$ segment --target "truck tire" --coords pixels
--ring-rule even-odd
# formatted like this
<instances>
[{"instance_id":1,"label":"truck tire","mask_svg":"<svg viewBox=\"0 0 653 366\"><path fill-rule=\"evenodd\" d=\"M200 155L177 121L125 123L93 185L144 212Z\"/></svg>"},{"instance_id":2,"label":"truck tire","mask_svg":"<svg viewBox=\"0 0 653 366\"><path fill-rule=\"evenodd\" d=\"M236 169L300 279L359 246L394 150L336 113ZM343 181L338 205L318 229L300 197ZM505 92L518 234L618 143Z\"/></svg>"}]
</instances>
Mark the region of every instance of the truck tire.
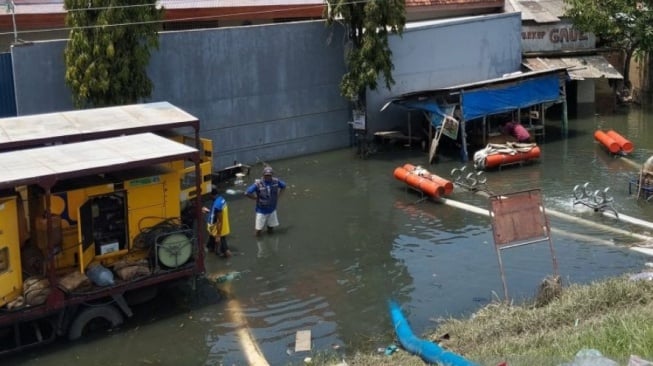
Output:
<instances>
[{"instance_id":1,"label":"truck tire","mask_svg":"<svg viewBox=\"0 0 653 366\"><path fill-rule=\"evenodd\" d=\"M84 333L86 326L96 319L102 319L109 323L110 323L110 328L116 327L123 323L124 318L118 309L111 305L101 305L99 306L87 307L81 310L72 323L69 329L68 336L69 340L75 340L80 338Z\"/></svg>"}]
</instances>

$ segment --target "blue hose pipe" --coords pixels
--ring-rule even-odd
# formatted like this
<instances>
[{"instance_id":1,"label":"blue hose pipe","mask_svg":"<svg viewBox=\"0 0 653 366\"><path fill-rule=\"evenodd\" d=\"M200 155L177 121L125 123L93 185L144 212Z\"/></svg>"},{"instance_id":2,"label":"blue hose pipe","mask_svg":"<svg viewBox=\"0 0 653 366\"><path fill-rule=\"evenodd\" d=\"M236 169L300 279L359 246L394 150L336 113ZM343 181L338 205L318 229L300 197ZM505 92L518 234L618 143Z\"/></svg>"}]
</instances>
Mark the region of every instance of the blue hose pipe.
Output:
<instances>
[{"instance_id":1,"label":"blue hose pipe","mask_svg":"<svg viewBox=\"0 0 653 366\"><path fill-rule=\"evenodd\" d=\"M416 337L412 331L398 304L390 300L389 304L392 321L398 339L404 349L418 356L427 363L436 364L447 366L479 366L457 354L445 350L435 343Z\"/></svg>"}]
</instances>

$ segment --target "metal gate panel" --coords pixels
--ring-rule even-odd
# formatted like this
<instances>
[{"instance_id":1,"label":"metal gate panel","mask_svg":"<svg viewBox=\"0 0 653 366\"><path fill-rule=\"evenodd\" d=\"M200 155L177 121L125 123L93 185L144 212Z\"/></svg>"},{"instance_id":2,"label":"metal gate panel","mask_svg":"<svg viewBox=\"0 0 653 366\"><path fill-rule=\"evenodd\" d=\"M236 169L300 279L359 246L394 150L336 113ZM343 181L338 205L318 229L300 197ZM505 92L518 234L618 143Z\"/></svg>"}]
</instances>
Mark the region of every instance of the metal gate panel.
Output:
<instances>
[{"instance_id":1,"label":"metal gate panel","mask_svg":"<svg viewBox=\"0 0 653 366\"><path fill-rule=\"evenodd\" d=\"M548 224L544 212L540 190L530 190L532 191L519 192L501 196L494 196L490 198L493 230L495 245L503 248L509 246L514 246L532 243L547 240L549 236Z\"/></svg>"},{"instance_id":2,"label":"metal gate panel","mask_svg":"<svg viewBox=\"0 0 653 366\"><path fill-rule=\"evenodd\" d=\"M542 201L542 195L539 189L512 193L490 197L490 214L492 221L492 226L495 245L504 291L505 300L508 301L508 290L501 252L502 250L523 245L531 244L548 241L555 276L558 276L558 265L550 235L550 229L549 224Z\"/></svg>"}]
</instances>

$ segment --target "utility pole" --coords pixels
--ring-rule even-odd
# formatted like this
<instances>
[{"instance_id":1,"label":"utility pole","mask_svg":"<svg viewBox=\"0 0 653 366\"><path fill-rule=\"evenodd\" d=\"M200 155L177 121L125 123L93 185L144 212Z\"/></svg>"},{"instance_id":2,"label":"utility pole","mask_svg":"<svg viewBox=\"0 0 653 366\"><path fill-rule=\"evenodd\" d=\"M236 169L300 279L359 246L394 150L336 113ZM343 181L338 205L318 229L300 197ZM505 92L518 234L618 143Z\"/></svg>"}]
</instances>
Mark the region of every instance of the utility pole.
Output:
<instances>
[{"instance_id":1,"label":"utility pole","mask_svg":"<svg viewBox=\"0 0 653 366\"><path fill-rule=\"evenodd\" d=\"M14 0L6 0L5 3L7 11L11 11L12 15L12 19L14 36L14 43L18 43L17 31L15 15L15 5Z\"/></svg>"}]
</instances>

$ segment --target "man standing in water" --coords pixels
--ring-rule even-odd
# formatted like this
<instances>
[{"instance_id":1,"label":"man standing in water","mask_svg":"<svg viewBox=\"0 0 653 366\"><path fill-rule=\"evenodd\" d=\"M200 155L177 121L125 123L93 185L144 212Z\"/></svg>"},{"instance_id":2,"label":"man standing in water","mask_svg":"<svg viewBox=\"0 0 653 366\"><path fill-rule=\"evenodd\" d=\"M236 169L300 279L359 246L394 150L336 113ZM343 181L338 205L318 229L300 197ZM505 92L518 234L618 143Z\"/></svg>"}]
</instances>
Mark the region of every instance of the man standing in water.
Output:
<instances>
[{"instance_id":1,"label":"man standing in water","mask_svg":"<svg viewBox=\"0 0 653 366\"><path fill-rule=\"evenodd\" d=\"M217 189L213 188L211 192L212 206L210 209L205 207L202 208L202 211L209 214L207 221L207 229L209 236L207 247L210 251L215 251L216 254L221 257L228 258L232 255L227 242L227 237L230 233L229 216L227 202L222 196L218 195Z\"/></svg>"},{"instance_id":2,"label":"man standing in water","mask_svg":"<svg viewBox=\"0 0 653 366\"><path fill-rule=\"evenodd\" d=\"M279 225L277 214L277 202L282 192L286 187L285 182L277 178L273 177L273 170L270 166L266 166L263 170L262 179L258 179L246 190L245 194L250 198L256 200L256 205L255 209L256 213L255 226L256 236L260 236L264 227L267 227L268 234L272 232L274 227Z\"/></svg>"}]
</instances>

